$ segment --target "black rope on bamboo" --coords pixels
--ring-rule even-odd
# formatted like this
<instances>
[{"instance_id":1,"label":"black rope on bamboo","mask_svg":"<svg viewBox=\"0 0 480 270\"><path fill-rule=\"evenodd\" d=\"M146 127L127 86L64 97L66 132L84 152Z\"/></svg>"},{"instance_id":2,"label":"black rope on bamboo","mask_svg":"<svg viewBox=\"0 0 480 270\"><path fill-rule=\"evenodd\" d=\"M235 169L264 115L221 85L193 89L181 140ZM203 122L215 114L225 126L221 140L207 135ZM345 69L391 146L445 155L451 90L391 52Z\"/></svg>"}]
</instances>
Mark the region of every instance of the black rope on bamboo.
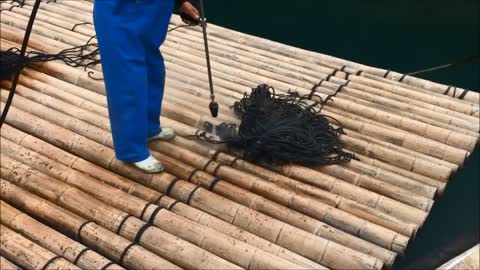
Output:
<instances>
[{"instance_id":1,"label":"black rope on bamboo","mask_svg":"<svg viewBox=\"0 0 480 270\"><path fill-rule=\"evenodd\" d=\"M187 179L188 182L191 182L192 177L198 172L201 171L201 170L197 168L195 169L194 169Z\"/></svg>"},{"instance_id":2,"label":"black rope on bamboo","mask_svg":"<svg viewBox=\"0 0 480 270\"><path fill-rule=\"evenodd\" d=\"M39 269L44 270L48 267L48 266L56 260L64 257L58 255L56 256L55 256L48 260L42 268Z\"/></svg>"},{"instance_id":3,"label":"black rope on bamboo","mask_svg":"<svg viewBox=\"0 0 480 270\"><path fill-rule=\"evenodd\" d=\"M233 167L234 164L239 160L241 159L237 157L235 157L228 165L228 166Z\"/></svg>"},{"instance_id":4,"label":"black rope on bamboo","mask_svg":"<svg viewBox=\"0 0 480 270\"><path fill-rule=\"evenodd\" d=\"M124 224L128 218L133 217L132 215L128 214L127 214L120 223L116 231L116 234L120 234L120 232Z\"/></svg>"},{"instance_id":5,"label":"black rope on bamboo","mask_svg":"<svg viewBox=\"0 0 480 270\"><path fill-rule=\"evenodd\" d=\"M170 211L176 204L180 202L179 200L175 200L170 206L168 206L167 210L169 210Z\"/></svg>"},{"instance_id":6,"label":"black rope on bamboo","mask_svg":"<svg viewBox=\"0 0 480 270\"><path fill-rule=\"evenodd\" d=\"M222 180L218 177L215 177L211 183L210 184L208 188L209 191L212 191L217 183L221 181Z\"/></svg>"},{"instance_id":7,"label":"black rope on bamboo","mask_svg":"<svg viewBox=\"0 0 480 270\"><path fill-rule=\"evenodd\" d=\"M459 99L463 100L466 95L469 91L470 90L464 89L464 91L459 95L458 99Z\"/></svg>"},{"instance_id":8,"label":"black rope on bamboo","mask_svg":"<svg viewBox=\"0 0 480 270\"><path fill-rule=\"evenodd\" d=\"M172 190L174 185L181 179L177 177L175 177L169 184L165 193L165 195L169 196L171 191Z\"/></svg>"},{"instance_id":9,"label":"black rope on bamboo","mask_svg":"<svg viewBox=\"0 0 480 270\"><path fill-rule=\"evenodd\" d=\"M408 77L408 74L404 74L399 78L398 82L403 82L403 81L406 77L407 75Z\"/></svg>"},{"instance_id":10,"label":"black rope on bamboo","mask_svg":"<svg viewBox=\"0 0 480 270\"><path fill-rule=\"evenodd\" d=\"M211 163L217 160L218 157L221 152L222 154L222 151L221 150L217 150L211 157L209 160L205 165L202 170L205 171L206 171L207 168L210 164Z\"/></svg>"},{"instance_id":11,"label":"black rope on bamboo","mask_svg":"<svg viewBox=\"0 0 480 270\"><path fill-rule=\"evenodd\" d=\"M215 169L213 170L212 175L216 177L217 177L218 171L222 166L226 166L227 165L223 163L219 163Z\"/></svg>"},{"instance_id":12,"label":"black rope on bamboo","mask_svg":"<svg viewBox=\"0 0 480 270\"><path fill-rule=\"evenodd\" d=\"M391 71L389 70L387 70L385 74L384 73L383 78L387 78L387 77Z\"/></svg>"},{"instance_id":13,"label":"black rope on bamboo","mask_svg":"<svg viewBox=\"0 0 480 270\"><path fill-rule=\"evenodd\" d=\"M158 199L153 203L156 205L158 205L160 203L161 199L165 197L166 195L165 194L161 194Z\"/></svg>"},{"instance_id":14,"label":"black rope on bamboo","mask_svg":"<svg viewBox=\"0 0 480 270\"><path fill-rule=\"evenodd\" d=\"M200 186L196 186L189 195L187 199L186 204L189 205L192 198L195 192L200 188L201 188Z\"/></svg>"},{"instance_id":15,"label":"black rope on bamboo","mask_svg":"<svg viewBox=\"0 0 480 270\"><path fill-rule=\"evenodd\" d=\"M334 128L329 121L330 117L321 114L322 107L335 95L330 95L324 100L317 101L312 104L307 103L308 95L301 96L298 92L289 92L285 94L276 94L274 88L265 84L253 89L250 94L245 93L244 97L233 105L234 111L241 119L241 123L238 129L234 125L226 128L225 132L217 132L220 140L207 136L206 132L199 132L195 133L195 138L214 144L226 144L231 148L242 152L242 159L252 162L257 162L274 165L280 165L293 163L308 166L315 166L327 164L339 164L350 160L354 155L343 150L343 145L338 138L343 133L341 128ZM230 125L224 122L224 126ZM318 104L322 105L319 109Z\"/></svg>"},{"instance_id":16,"label":"black rope on bamboo","mask_svg":"<svg viewBox=\"0 0 480 270\"><path fill-rule=\"evenodd\" d=\"M160 206L156 208L152 213L148 221L149 224L153 224L153 220L154 221L156 216L160 210L164 209L164 208Z\"/></svg>"},{"instance_id":17,"label":"black rope on bamboo","mask_svg":"<svg viewBox=\"0 0 480 270\"><path fill-rule=\"evenodd\" d=\"M349 86L347 85L352 81L348 80L346 82L338 87L337 88L335 92L332 96L334 97L338 94L336 93L342 92L340 91L344 88L343 87Z\"/></svg>"},{"instance_id":18,"label":"black rope on bamboo","mask_svg":"<svg viewBox=\"0 0 480 270\"><path fill-rule=\"evenodd\" d=\"M82 240L81 232L86 225L90 223L96 223L92 221L87 221L80 225L80 226L76 234L76 238L78 242L83 243L83 238Z\"/></svg>"},{"instance_id":19,"label":"black rope on bamboo","mask_svg":"<svg viewBox=\"0 0 480 270\"><path fill-rule=\"evenodd\" d=\"M310 101L315 94L317 90L317 88L321 86L321 85L325 80L326 79L322 79L319 81L320 82L316 84L312 87L310 92L308 96L308 98Z\"/></svg>"},{"instance_id":20,"label":"black rope on bamboo","mask_svg":"<svg viewBox=\"0 0 480 270\"><path fill-rule=\"evenodd\" d=\"M71 31L75 31L75 29L77 26L91 24L90 22L81 22L83 23L78 23L74 25L71 29Z\"/></svg>"},{"instance_id":21,"label":"black rope on bamboo","mask_svg":"<svg viewBox=\"0 0 480 270\"><path fill-rule=\"evenodd\" d=\"M134 243L137 243L138 244L141 239L141 238L143 234L148 228L152 227L152 224L148 223L145 223L139 230L136 235L134 239Z\"/></svg>"},{"instance_id":22,"label":"black rope on bamboo","mask_svg":"<svg viewBox=\"0 0 480 270\"><path fill-rule=\"evenodd\" d=\"M150 205L154 205L153 204L149 202L149 203L146 204L141 213L140 218L141 219L143 220L143 217L147 209Z\"/></svg>"},{"instance_id":23,"label":"black rope on bamboo","mask_svg":"<svg viewBox=\"0 0 480 270\"><path fill-rule=\"evenodd\" d=\"M119 260L118 261L118 262L120 265L123 264L123 260L126 255L126 254L130 249L131 248L134 246L136 246L136 243L133 242L129 244L124 250L120 256Z\"/></svg>"},{"instance_id":24,"label":"black rope on bamboo","mask_svg":"<svg viewBox=\"0 0 480 270\"><path fill-rule=\"evenodd\" d=\"M73 262L73 264L75 264L76 265L78 261L84 253L88 251L89 250L91 250L87 247L81 251L76 257Z\"/></svg>"},{"instance_id":25,"label":"black rope on bamboo","mask_svg":"<svg viewBox=\"0 0 480 270\"><path fill-rule=\"evenodd\" d=\"M110 266L115 264L115 262L111 261L109 262L102 267L101 270L105 270Z\"/></svg>"}]
</instances>

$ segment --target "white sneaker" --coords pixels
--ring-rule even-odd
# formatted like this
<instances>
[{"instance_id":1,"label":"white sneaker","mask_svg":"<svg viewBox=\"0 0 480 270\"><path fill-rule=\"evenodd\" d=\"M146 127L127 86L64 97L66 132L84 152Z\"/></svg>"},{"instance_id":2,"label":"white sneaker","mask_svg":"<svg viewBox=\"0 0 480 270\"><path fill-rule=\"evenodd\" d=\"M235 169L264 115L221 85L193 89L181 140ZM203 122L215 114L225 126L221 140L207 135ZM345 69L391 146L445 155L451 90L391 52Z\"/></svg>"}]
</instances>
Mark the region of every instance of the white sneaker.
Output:
<instances>
[{"instance_id":1,"label":"white sneaker","mask_svg":"<svg viewBox=\"0 0 480 270\"><path fill-rule=\"evenodd\" d=\"M133 163L134 166L143 171L149 173L156 173L160 172L164 170L164 168L161 162L151 155L149 157L142 161Z\"/></svg>"},{"instance_id":2,"label":"white sneaker","mask_svg":"<svg viewBox=\"0 0 480 270\"><path fill-rule=\"evenodd\" d=\"M162 128L161 132L158 134L154 136L149 138L148 141L157 140L170 140L174 138L175 136L175 130L172 128L164 127L166 128Z\"/></svg>"}]
</instances>

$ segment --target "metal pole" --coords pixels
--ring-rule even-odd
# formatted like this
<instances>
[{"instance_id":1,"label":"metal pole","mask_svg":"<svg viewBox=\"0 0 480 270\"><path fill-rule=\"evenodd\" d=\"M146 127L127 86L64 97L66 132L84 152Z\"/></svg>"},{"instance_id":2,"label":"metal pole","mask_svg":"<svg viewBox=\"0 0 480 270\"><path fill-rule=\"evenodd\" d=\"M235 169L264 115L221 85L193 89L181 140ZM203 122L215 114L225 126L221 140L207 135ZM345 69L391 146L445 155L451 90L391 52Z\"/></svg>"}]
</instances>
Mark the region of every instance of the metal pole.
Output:
<instances>
[{"instance_id":1,"label":"metal pole","mask_svg":"<svg viewBox=\"0 0 480 270\"><path fill-rule=\"evenodd\" d=\"M218 105L215 101L215 97L214 93L213 84L210 61L209 52L207 33L207 20L205 15L205 11L204 7L203 0L199 0L200 8L200 16L201 14L200 22L203 30L203 34L205 49L206 58L208 74L210 93L210 97L211 101L209 106L212 116L213 117L217 117L218 113Z\"/></svg>"}]
</instances>

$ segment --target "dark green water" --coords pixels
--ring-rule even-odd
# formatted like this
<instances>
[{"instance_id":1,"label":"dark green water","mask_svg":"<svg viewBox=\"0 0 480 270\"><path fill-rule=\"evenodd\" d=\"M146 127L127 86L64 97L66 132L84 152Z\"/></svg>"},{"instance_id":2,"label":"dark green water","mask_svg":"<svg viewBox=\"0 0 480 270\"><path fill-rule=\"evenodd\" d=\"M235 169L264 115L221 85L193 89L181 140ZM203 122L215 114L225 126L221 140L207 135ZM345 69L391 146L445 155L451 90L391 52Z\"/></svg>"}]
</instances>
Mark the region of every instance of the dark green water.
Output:
<instances>
[{"instance_id":1,"label":"dark green water","mask_svg":"<svg viewBox=\"0 0 480 270\"><path fill-rule=\"evenodd\" d=\"M337 1L303 0L292 1L254 0L231 1L221 0L205 0L207 16L213 23L246 33L263 37L298 47L347 59L369 65L402 72L409 72L450 62L468 55L479 55L479 17L480 1L442 0L397 1L351 0ZM398 269L430 269L441 264L445 256L453 256L468 246L478 242L479 214L479 194L478 190L480 154L478 148L471 156L465 165L450 182L444 196L436 203L429 218L421 232L409 248L406 255L398 264ZM462 66L421 76L437 82L473 89L479 89L479 64L467 64Z\"/></svg>"}]
</instances>

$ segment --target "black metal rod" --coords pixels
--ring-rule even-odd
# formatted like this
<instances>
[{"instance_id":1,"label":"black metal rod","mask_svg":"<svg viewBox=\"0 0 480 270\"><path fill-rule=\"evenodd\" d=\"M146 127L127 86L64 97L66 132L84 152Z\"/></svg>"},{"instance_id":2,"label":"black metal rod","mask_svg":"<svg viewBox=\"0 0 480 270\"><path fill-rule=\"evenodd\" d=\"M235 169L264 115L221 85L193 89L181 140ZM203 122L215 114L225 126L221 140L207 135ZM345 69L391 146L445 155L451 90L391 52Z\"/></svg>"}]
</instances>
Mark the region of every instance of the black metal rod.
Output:
<instances>
[{"instance_id":1,"label":"black metal rod","mask_svg":"<svg viewBox=\"0 0 480 270\"><path fill-rule=\"evenodd\" d=\"M215 100L212 77L210 60L207 33L206 27L207 29L207 20L205 15L205 11L204 7L203 0L199 0L200 8L200 12L201 16L200 20L203 31L205 50L207 66L209 83L210 91L210 97L211 101Z\"/></svg>"},{"instance_id":2,"label":"black metal rod","mask_svg":"<svg viewBox=\"0 0 480 270\"><path fill-rule=\"evenodd\" d=\"M28 43L33 26L36 16L38 10L41 2L41 0L36 0L33 7L25 33L20 52L20 59L24 59ZM20 75L22 69L19 69L15 74L13 79L8 98L7 98L4 109L0 117L0 129L3 124L5 120L13 99Z\"/></svg>"}]
</instances>

